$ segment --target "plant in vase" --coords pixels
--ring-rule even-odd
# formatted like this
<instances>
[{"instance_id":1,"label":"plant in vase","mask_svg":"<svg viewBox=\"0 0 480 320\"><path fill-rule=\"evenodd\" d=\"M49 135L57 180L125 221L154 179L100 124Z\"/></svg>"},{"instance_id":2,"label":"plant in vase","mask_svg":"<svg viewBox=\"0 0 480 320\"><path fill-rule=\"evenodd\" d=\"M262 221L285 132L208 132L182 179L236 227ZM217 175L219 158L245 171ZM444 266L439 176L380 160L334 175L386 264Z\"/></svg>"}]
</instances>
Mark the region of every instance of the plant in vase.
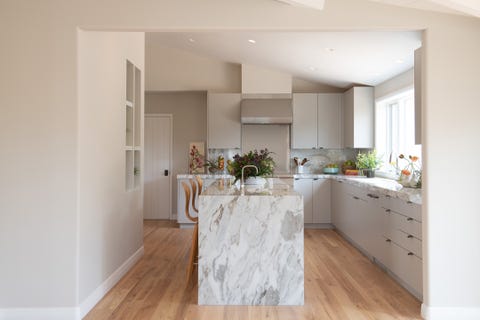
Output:
<instances>
[{"instance_id":1,"label":"plant in vase","mask_svg":"<svg viewBox=\"0 0 480 320\"><path fill-rule=\"evenodd\" d=\"M356 161L356 165L358 169L362 171L365 176L369 178L373 178L375 175L375 170L381 165L381 161L377 154L376 150L373 150L366 153L359 153L357 156Z\"/></svg>"},{"instance_id":2,"label":"plant in vase","mask_svg":"<svg viewBox=\"0 0 480 320\"><path fill-rule=\"evenodd\" d=\"M265 177L272 176L274 171L275 166L275 162L271 156L272 152L265 148L259 151L255 150L251 151L242 155L237 154L233 157L233 161L229 160L227 162L227 169L229 173L235 177L235 182L241 178L242 174L242 168L247 165L255 165L258 169L258 174L254 168L244 168L244 178L246 181L248 177Z\"/></svg>"},{"instance_id":3,"label":"plant in vase","mask_svg":"<svg viewBox=\"0 0 480 320\"><path fill-rule=\"evenodd\" d=\"M409 155L408 158L401 153L398 158L407 162L406 166L400 171L399 183L406 187L421 188L422 178L422 172L421 165L417 156L413 156Z\"/></svg>"}]
</instances>

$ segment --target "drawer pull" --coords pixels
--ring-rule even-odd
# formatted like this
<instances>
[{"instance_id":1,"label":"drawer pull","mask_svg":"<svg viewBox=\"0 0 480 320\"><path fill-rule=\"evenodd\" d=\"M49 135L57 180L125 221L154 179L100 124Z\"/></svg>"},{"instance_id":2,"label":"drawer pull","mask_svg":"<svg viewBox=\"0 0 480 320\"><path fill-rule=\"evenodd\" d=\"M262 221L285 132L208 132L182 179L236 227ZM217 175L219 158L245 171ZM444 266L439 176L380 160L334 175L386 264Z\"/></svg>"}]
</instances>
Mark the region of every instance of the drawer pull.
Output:
<instances>
[{"instance_id":1,"label":"drawer pull","mask_svg":"<svg viewBox=\"0 0 480 320\"><path fill-rule=\"evenodd\" d=\"M412 204L414 202L410 201L407 201L407 204Z\"/></svg>"},{"instance_id":2,"label":"drawer pull","mask_svg":"<svg viewBox=\"0 0 480 320\"><path fill-rule=\"evenodd\" d=\"M340 180L337 182L342 183L344 182Z\"/></svg>"},{"instance_id":3,"label":"drawer pull","mask_svg":"<svg viewBox=\"0 0 480 320\"><path fill-rule=\"evenodd\" d=\"M379 197L379 196L372 194L367 194L367 196L371 198L378 199Z\"/></svg>"},{"instance_id":4,"label":"drawer pull","mask_svg":"<svg viewBox=\"0 0 480 320\"><path fill-rule=\"evenodd\" d=\"M300 180L300 178L296 178L293 180Z\"/></svg>"},{"instance_id":5,"label":"drawer pull","mask_svg":"<svg viewBox=\"0 0 480 320\"><path fill-rule=\"evenodd\" d=\"M391 239L386 239L386 242L391 242Z\"/></svg>"},{"instance_id":6,"label":"drawer pull","mask_svg":"<svg viewBox=\"0 0 480 320\"><path fill-rule=\"evenodd\" d=\"M320 180L317 178L312 179L315 181Z\"/></svg>"},{"instance_id":7,"label":"drawer pull","mask_svg":"<svg viewBox=\"0 0 480 320\"><path fill-rule=\"evenodd\" d=\"M385 212L390 213L391 211L391 209L386 209Z\"/></svg>"},{"instance_id":8,"label":"drawer pull","mask_svg":"<svg viewBox=\"0 0 480 320\"><path fill-rule=\"evenodd\" d=\"M384 196L387 198L391 198L391 196L387 194L387 195Z\"/></svg>"},{"instance_id":9,"label":"drawer pull","mask_svg":"<svg viewBox=\"0 0 480 320\"><path fill-rule=\"evenodd\" d=\"M414 255L414 253L410 252L407 254L410 256Z\"/></svg>"},{"instance_id":10,"label":"drawer pull","mask_svg":"<svg viewBox=\"0 0 480 320\"><path fill-rule=\"evenodd\" d=\"M406 219L408 220L406 221L413 221L414 219L410 217Z\"/></svg>"},{"instance_id":11,"label":"drawer pull","mask_svg":"<svg viewBox=\"0 0 480 320\"><path fill-rule=\"evenodd\" d=\"M356 200L359 200L359 197L355 196L352 197Z\"/></svg>"},{"instance_id":12,"label":"drawer pull","mask_svg":"<svg viewBox=\"0 0 480 320\"><path fill-rule=\"evenodd\" d=\"M414 237L412 236L414 235L408 235L407 238L409 238L409 239Z\"/></svg>"}]
</instances>

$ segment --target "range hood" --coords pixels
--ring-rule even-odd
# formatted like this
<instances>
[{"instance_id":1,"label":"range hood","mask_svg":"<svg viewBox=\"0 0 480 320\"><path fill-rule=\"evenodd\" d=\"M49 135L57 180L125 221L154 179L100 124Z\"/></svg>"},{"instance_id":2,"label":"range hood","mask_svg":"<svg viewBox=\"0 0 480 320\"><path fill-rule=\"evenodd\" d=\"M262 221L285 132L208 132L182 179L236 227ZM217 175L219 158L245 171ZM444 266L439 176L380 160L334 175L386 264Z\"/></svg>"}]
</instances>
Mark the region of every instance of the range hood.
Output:
<instances>
[{"instance_id":1,"label":"range hood","mask_svg":"<svg viewBox=\"0 0 480 320\"><path fill-rule=\"evenodd\" d=\"M241 102L241 124L291 124L293 120L293 114L292 99L243 99Z\"/></svg>"}]
</instances>

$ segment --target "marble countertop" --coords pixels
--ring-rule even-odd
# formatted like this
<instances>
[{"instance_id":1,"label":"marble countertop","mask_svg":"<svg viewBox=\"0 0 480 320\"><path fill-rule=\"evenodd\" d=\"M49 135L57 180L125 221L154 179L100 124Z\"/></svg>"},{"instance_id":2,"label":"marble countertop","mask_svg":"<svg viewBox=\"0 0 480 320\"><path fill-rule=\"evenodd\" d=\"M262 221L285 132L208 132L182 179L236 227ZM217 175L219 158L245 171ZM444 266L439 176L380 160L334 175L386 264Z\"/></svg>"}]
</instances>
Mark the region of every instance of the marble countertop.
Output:
<instances>
[{"instance_id":1,"label":"marble countertop","mask_svg":"<svg viewBox=\"0 0 480 320\"><path fill-rule=\"evenodd\" d=\"M351 184L361 188L366 188L370 191L375 192L379 194L397 198L417 204L421 205L422 203L421 189L407 188L404 187L394 180L382 178L368 178L356 176L352 176L325 174L302 174L281 173L274 175L276 178L291 179L298 179L317 178L337 180ZM260 190L250 187L245 189L245 195L288 195L288 192L296 193L292 190L288 191L288 189L284 190L280 187L275 186L279 184L277 179L272 189L266 189ZM231 175L225 174L209 175L206 174L202 175L198 175L203 179L219 179L232 177ZM218 192L218 194L227 192L231 195L241 195L241 191L238 187L227 191L226 190L210 191L211 192ZM184 179L193 178L195 175L187 174L179 174L176 179Z\"/></svg>"},{"instance_id":2,"label":"marble countertop","mask_svg":"<svg viewBox=\"0 0 480 320\"><path fill-rule=\"evenodd\" d=\"M202 192L201 196L299 196L300 194L294 190L287 184L283 182L278 179L274 178L273 181L273 186L270 188L266 188L258 186L250 185L246 185L243 191L240 189L239 181L235 184L229 186L226 181L220 180L214 183L207 188Z\"/></svg>"},{"instance_id":3,"label":"marble countertop","mask_svg":"<svg viewBox=\"0 0 480 320\"><path fill-rule=\"evenodd\" d=\"M409 201L413 203L421 205L422 204L421 189L409 188L404 187L396 181L394 180L382 178L369 178L357 176L336 175L320 174L296 174L292 177L296 179L319 178L324 178L340 181L354 185L361 188L366 188L370 191L375 192L379 194L401 199L405 201Z\"/></svg>"}]
</instances>

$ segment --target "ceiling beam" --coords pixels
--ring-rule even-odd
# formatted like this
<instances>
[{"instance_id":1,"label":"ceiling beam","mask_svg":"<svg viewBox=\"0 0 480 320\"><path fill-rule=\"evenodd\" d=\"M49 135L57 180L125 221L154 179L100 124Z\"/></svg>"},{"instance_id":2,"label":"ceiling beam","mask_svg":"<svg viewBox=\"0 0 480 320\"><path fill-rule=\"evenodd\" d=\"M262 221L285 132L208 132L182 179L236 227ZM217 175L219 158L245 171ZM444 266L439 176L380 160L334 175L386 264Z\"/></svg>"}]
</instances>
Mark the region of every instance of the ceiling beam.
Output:
<instances>
[{"instance_id":1,"label":"ceiling beam","mask_svg":"<svg viewBox=\"0 0 480 320\"><path fill-rule=\"evenodd\" d=\"M430 0L430 1L458 11L461 12L478 17L480 17L480 1L478 0Z\"/></svg>"},{"instance_id":2,"label":"ceiling beam","mask_svg":"<svg viewBox=\"0 0 480 320\"><path fill-rule=\"evenodd\" d=\"M286 3L295 6L310 8L311 8L319 10L323 10L325 0L276 0L278 1Z\"/></svg>"}]
</instances>

